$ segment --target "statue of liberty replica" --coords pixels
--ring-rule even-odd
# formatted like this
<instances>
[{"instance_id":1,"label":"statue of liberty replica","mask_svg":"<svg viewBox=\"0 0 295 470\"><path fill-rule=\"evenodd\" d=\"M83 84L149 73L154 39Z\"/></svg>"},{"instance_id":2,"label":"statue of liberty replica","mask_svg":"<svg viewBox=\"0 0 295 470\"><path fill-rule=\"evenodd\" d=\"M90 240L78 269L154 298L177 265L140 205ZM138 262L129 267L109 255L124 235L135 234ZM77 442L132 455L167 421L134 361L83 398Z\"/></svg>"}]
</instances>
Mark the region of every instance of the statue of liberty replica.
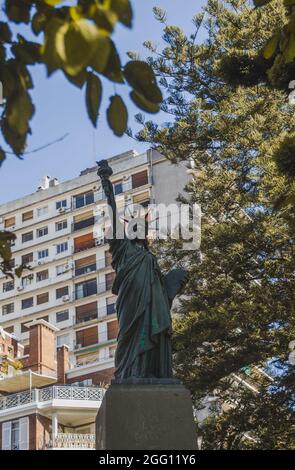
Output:
<instances>
[{"instance_id":1,"label":"statue of liberty replica","mask_svg":"<svg viewBox=\"0 0 295 470\"><path fill-rule=\"evenodd\" d=\"M176 268L166 275L162 274L156 258L149 249L147 237L148 233L148 217L131 219L126 227L121 223L117 208L112 184L110 180L113 172L105 159L98 163L98 172L109 207L111 220L111 236L108 236L109 250L112 256L112 266L116 273L112 291L117 297L116 308L119 326L115 359L115 378L106 393L97 420L97 449L183 449L192 447L184 442L195 442L187 436L194 436L191 401L187 391L178 380L173 379L171 339L172 326L170 309L174 298L181 290L186 280L186 271ZM143 426L152 427L152 438L147 431L138 433ZM155 423L164 412L162 423L154 430ZM169 439L167 435L163 437L163 428L174 435ZM182 412L182 416L171 420L172 414ZM180 425L185 416L189 416L185 426ZM185 413L182 406L185 402L186 408ZM185 400L179 406L179 399Z\"/></svg>"},{"instance_id":2,"label":"statue of liberty replica","mask_svg":"<svg viewBox=\"0 0 295 470\"><path fill-rule=\"evenodd\" d=\"M186 273L181 270L174 270L167 275L163 276L158 265L156 258L149 250L147 238L148 232L148 226L147 217L133 220L125 234L125 229L120 222L115 200L112 184L109 179L113 172L106 161L104 160L98 163L99 168L98 173L111 211L112 225L112 236L109 240L113 268L116 272L116 276L113 286L113 293L118 296L116 307L119 325L118 344L115 359L115 378L119 380L131 378L172 378L171 323L171 317L170 310L173 299L180 290L185 280Z\"/></svg>"}]
</instances>

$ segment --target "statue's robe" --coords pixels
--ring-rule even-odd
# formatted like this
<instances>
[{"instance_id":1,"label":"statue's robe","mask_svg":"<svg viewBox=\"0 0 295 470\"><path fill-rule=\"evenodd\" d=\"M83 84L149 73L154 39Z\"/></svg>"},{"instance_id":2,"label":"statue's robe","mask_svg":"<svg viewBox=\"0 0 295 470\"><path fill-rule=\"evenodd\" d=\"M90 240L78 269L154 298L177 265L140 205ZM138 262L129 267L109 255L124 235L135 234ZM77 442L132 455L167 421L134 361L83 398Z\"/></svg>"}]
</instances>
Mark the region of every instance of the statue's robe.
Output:
<instances>
[{"instance_id":1,"label":"statue's robe","mask_svg":"<svg viewBox=\"0 0 295 470\"><path fill-rule=\"evenodd\" d=\"M172 378L171 327L171 320L169 300L163 277L160 270L155 256L140 244L126 238L122 240L110 240L110 251L112 255L112 266L116 272L116 276L113 286L113 293L118 296L116 306L119 325L118 342L115 359L115 379L123 379L132 377L143 378L155 377L162 378Z\"/></svg>"}]
</instances>

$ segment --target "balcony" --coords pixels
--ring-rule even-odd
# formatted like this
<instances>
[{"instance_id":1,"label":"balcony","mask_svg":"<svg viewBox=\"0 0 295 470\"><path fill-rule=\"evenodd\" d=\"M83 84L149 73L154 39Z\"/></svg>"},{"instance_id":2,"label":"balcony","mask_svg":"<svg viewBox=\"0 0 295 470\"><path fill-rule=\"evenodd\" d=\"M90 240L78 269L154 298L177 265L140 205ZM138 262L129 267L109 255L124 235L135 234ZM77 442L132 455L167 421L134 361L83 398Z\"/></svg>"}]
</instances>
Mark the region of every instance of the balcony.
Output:
<instances>
[{"instance_id":1,"label":"balcony","mask_svg":"<svg viewBox=\"0 0 295 470\"><path fill-rule=\"evenodd\" d=\"M48 443L45 444L44 449L47 450L59 449L78 450L95 450L95 434L78 434L62 433L58 433L55 437L51 437Z\"/></svg>"},{"instance_id":2,"label":"balcony","mask_svg":"<svg viewBox=\"0 0 295 470\"><path fill-rule=\"evenodd\" d=\"M87 274L93 272L95 272L97 269L96 263L93 264L79 268L78 267L75 271L75 275L76 277Z\"/></svg>"},{"instance_id":3,"label":"balcony","mask_svg":"<svg viewBox=\"0 0 295 470\"><path fill-rule=\"evenodd\" d=\"M90 226L94 225L95 221L95 218L93 217L86 219L72 224L72 232L77 232L75 231L81 230Z\"/></svg>"},{"instance_id":4,"label":"balcony","mask_svg":"<svg viewBox=\"0 0 295 470\"><path fill-rule=\"evenodd\" d=\"M79 245L74 247L74 253L78 253L95 247L96 245L96 240L92 239Z\"/></svg>"},{"instance_id":5,"label":"balcony","mask_svg":"<svg viewBox=\"0 0 295 470\"><path fill-rule=\"evenodd\" d=\"M0 398L0 416L6 411L15 408L24 407L34 405L39 408L42 408L48 406L48 402L52 402L55 406L60 405L62 406L63 402L68 405L68 402L77 403L77 406L80 406L81 401L95 402L101 402L104 394L104 389L93 387L50 386L42 389L34 389L8 395L4 397Z\"/></svg>"},{"instance_id":6,"label":"balcony","mask_svg":"<svg viewBox=\"0 0 295 470\"><path fill-rule=\"evenodd\" d=\"M86 285L77 287L73 294L75 300L77 300L88 297L94 295L103 293L110 289L110 287L106 285L105 281L104 283L90 284Z\"/></svg>"},{"instance_id":7,"label":"balcony","mask_svg":"<svg viewBox=\"0 0 295 470\"><path fill-rule=\"evenodd\" d=\"M94 312L90 312L80 317L76 317L76 324L80 324L83 323L88 322L90 321L98 318L98 312L96 311L92 311Z\"/></svg>"}]
</instances>

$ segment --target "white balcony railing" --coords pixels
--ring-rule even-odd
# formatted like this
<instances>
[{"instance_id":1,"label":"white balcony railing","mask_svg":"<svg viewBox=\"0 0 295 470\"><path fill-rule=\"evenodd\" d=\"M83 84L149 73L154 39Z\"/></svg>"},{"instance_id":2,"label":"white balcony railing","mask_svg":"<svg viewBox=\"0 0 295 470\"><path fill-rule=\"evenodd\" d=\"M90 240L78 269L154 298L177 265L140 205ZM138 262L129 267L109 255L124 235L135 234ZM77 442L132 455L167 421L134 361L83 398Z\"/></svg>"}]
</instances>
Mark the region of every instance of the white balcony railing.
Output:
<instances>
[{"instance_id":1,"label":"white balcony railing","mask_svg":"<svg viewBox=\"0 0 295 470\"><path fill-rule=\"evenodd\" d=\"M63 433L59 433L55 438L51 437L50 441L45 445L45 449L70 449L75 450L73 449L82 450L80 449L95 450L95 434L77 434Z\"/></svg>"},{"instance_id":2,"label":"white balcony railing","mask_svg":"<svg viewBox=\"0 0 295 470\"><path fill-rule=\"evenodd\" d=\"M54 386L41 389L33 389L30 391L26 391L13 394L0 398L0 412L7 409L34 403L39 404L55 400L74 400L97 401L102 401L104 393L104 389L95 387L58 386Z\"/></svg>"}]
</instances>

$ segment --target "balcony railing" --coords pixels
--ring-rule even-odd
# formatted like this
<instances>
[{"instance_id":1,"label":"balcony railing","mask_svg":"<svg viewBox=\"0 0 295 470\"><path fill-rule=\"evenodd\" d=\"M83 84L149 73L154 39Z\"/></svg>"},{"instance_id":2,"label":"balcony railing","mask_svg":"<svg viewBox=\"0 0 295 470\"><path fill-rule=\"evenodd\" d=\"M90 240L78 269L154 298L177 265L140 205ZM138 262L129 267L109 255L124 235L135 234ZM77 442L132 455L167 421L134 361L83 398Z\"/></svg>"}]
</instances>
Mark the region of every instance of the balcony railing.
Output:
<instances>
[{"instance_id":1,"label":"balcony railing","mask_svg":"<svg viewBox=\"0 0 295 470\"><path fill-rule=\"evenodd\" d=\"M24 405L35 403L37 404L54 400L75 400L98 401L102 401L104 393L104 389L100 388L92 387L53 386L40 389L34 389L10 395L0 398L0 412L7 409L18 407Z\"/></svg>"},{"instance_id":2,"label":"balcony railing","mask_svg":"<svg viewBox=\"0 0 295 470\"><path fill-rule=\"evenodd\" d=\"M95 218L93 217L77 222L74 222L72 225L72 232L74 232L88 227L94 225L95 221Z\"/></svg>"},{"instance_id":3,"label":"balcony railing","mask_svg":"<svg viewBox=\"0 0 295 470\"><path fill-rule=\"evenodd\" d=\"M93 248L96 246L96 239L95 241L94 239L77 246L77 247L74 248L74 253L76 253Z\"/></svg>"},{"instance_id":4,"label":"balcony railing","mask_svg":"<svg viewBox=\"0 0 295 470\"><path fill-rule=\"evenodd\" d=\"M76 315L76 324L78 324L90 321L98 318L116 313L115 302L114 304L108 305L109 306L99 308L97 311L91 311L84 314L80 317Z\"/></svg>"},{"instance_id":5,"label":"balcony railing","mask_svg":"<svg viewBox=\"0 0 295 470\"><path fill-rule=\"evenodd\" d=\"M97 267L95 262L94 264L90 264L90 265L79 268L78 267L75 271L75 276L79 276L87 274L91 272L92 272L96 271Z\"/></svg>"},{"instance_id":6,"label":"balcony railing","mask_svg":"<svg viewBox=\"0 0 295 470\"><path fill-rule=\"evenodd\" d=\"M83 450L81 449L94 450L95 448L95 434L78 434L62 433L58 433L55 437L51 437L50 441L45 445L45 449L72 449Z\"/></svg>"}]
</instances>

